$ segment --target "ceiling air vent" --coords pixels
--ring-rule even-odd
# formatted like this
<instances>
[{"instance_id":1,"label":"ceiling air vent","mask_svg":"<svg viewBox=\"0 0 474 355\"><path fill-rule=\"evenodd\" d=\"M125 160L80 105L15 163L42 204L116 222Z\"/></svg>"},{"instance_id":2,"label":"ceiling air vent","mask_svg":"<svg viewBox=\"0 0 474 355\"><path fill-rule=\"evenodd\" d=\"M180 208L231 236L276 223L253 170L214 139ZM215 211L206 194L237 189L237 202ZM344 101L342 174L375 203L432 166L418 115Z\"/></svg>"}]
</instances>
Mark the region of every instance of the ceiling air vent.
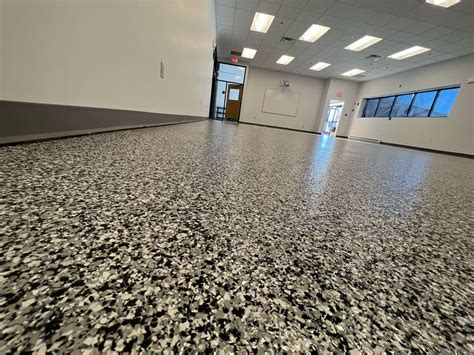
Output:
<instances>
[{"instance_id":1,"label":"ceiling air vent","mask_svg":"<svg viewBox=\"0 0 474 355\"><path fill-rule=\"evenodd\" d=\"M241 56L242 52L235 51L231 50L231 52L230 52L232 56Z\"/></svg>"},{"instance_id":2,"label":"ceiling air vent","mask_svg":"<svg viewBox=\"0 0 474 355\"><path fill-rule=\"evenodd\" d=\"M382 59L383 59L383 57L379 55L373 54L368 56L364 59L371 61L378 61Z\"/></svg>"},{"instance_id":3,"label":"ceiling air vent","mask_svg":"<svg viewBox=\"0 0 474 355\"><path fill-rule=\"evenodd\" d=\"M294 38L286 37L282 37L280 41L280 43L291 43L295 42L295 39Z\"/></svg>"}]
</instances>

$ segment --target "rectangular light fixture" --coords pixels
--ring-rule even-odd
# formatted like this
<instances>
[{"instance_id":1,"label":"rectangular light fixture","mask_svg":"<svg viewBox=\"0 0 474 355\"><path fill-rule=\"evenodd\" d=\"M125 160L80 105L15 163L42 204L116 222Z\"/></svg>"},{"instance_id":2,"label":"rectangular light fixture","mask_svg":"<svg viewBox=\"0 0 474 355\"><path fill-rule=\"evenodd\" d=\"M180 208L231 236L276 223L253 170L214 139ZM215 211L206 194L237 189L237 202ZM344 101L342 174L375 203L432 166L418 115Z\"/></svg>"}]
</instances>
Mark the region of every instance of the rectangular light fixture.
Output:
<instances>
[{"instance_id":1,"label":"rectangular light fixture","mask_svg":"<svg viewBox=\"0 0 474 355\"><path fill-rule=\"evenodd\" d=\"M387 57L390 58L400 60L408 58L425 52L430 51L430 49L428 48L418 46L414 46L409 48L393 54Z\"/></svg>"},{"instance_id":2,"label":"rectangular light fixture","mask_svg":"<svg viewBox=\"0 0 474 355\"><path fill-rule=\"evenodd\" d=\"M460 2L462 0L426 0L426 3L447 8Z\"/></svg>"},{"instance_id":3,"label":"rectangular light fixture","mask_svg":"<svg viewBox=\"0 0 474 355\"><path fill-rule=\"evenodd\" d=\"M254 31L265 33L267 32L275 16L270 15L262 13L256 12L251 26L251 30Z\"/></svg>"},{"instance_id":4,"label":"rectangular light fixture","mask_svg":"<svg viewBox=\"0 0 474 355\"><path fill-rule=\"evenodd\" d=\"M382 40L382 38L375 37L368 35L367 35L349 45L345 47L345 49L353 51L360 51Z\"/></svg>"},{"instance_id":5,"label":"rectangular light fixture","mask_svg":"<svg viewBox=\"0 0 474 355\"><path fill-rule=\"evenodd\" d=\"M249 48L244 48L242 53L241 56L245 58L252 59L254 58L257 52L257 50Z\"/></svg>"},{"instance_id":6,"label":"rectangular light fixture","mask_svg":"<svg viewBox=\"0 0 474 355\"><path fill-rule=\"evenodd\" d=\"M282 55L277 61L276 63L278 64L287 65L294 59L294 57L285 55Z\"/></svg>"},{"instance_id":7,"label":"rectangular light fixture","mask_svg":"<svg viewBox=\"0 0 474 355\"><path fill-rule=\"evenodd\" d=\"M330 28L331 27L329 27L313 24L308 29L299 39L300 40L310 42L314 42L327 32Z\"/></svg>"},{"instance_id":8,"label":"rectangular light fixture","mask_svg":"<svg viewBox=\"0 0 474 355\"><path fill-rule=\"evenodd\" d=\"M323 62L319 62L317 63L308 69L313 70L319 71L331 65L331 64Z\"/></svg>"},{"instance_id":9,"label":"rectangular light fixture","mask_svg":"<svg viewBox=\"0 0 474 355\"><path fill-rule=\"evenodd\" d=\"M347 76L351 77L362 73L366 71L358 69L357 69L354 69L350 70L346 72L341 74L341 75L346 76Z\"/></svg>"}]
</instances>

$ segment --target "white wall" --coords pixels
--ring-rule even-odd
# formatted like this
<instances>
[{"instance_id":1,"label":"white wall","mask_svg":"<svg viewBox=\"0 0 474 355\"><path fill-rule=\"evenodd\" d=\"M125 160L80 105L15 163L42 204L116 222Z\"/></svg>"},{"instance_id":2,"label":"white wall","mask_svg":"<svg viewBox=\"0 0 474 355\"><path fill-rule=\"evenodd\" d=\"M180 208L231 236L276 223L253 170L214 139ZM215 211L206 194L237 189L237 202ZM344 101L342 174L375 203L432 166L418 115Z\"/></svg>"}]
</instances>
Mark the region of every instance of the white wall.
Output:
<instances>
[{"instance_id":1,"label":"white wall","mask_svg":"<svg viewBox=\"0 0 474 355\"><path fill-rule=\"evenodd\" d=\"M328 80L328 85L326 97L321 113L322 118L319 130L320 133L324 128L324 124L329 106L330 101L333 100L343 101L344 103L336 133L339 136L348 136L348 132L350 124L350 120L353 116L353 112L357 109L357 105L356 101L359 84L358 82L344 80L332 78Z\"/></svg>"},{"instance_id":2,"label":"white wall","mask_svg":"<svg viewBox=\"0 0 474 355\"><path fill-rule=\"evenodd\" d=\"M324 94L325 80L310 77L259 68L250 66L247 73L243 99L241 110L240 121L250 123L317 132L320 124L320 116L317 115L320 111L320 105ZM288 80L291 85L289 90L300 93L300 98L296 117L287 116L264 112L262 112L265 90L267 88L280 89L279 84L281 80Z\"/></svg>"},{"instance_id":3,"label":"white wall","mask_svg":"<svg viewBox=\"0 0 474 355\"><path fill-rule=\"evenodd\" d=\"M50 0L1 0L0 72L2 84L1 99L7 100L122 109L199 116L208 116L210 99L213 61L212 52L212 43L215 38L215 9L214 0L90 0L72 1ZM165 62L165 79L160 79L160 61Z\"/></svg>"},{"instance_id":4,"label":"white wall","mask_svg":"<svg viewBox=\"0 0 474 355\"><path fill-rule=\"evenodd\" d=\"M360 106L355 112L350 129L350 135L378 140L386 142L411 146L469 154L474 154L474 132L473 128L474 112L474 84L465 84L466 78L474 76L474 54L430 65L362 83L359 90L357 102L362 102L363 98L422 89L433 88L457 84L461 84L461 90L448 118L394 118L390 121L386 118L363 118L359 117Z\"/></svg>"}]
</instances>

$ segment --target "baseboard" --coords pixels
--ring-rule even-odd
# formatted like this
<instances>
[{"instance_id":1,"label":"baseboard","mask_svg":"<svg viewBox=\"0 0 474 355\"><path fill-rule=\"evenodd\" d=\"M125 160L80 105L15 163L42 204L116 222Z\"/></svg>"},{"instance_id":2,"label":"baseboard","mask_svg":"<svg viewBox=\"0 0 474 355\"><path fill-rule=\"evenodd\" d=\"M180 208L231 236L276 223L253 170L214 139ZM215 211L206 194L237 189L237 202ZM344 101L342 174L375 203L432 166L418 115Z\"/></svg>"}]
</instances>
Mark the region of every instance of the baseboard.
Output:
<instances>
[{"instance_id":1,"label":"baseboard","mask_svg":"<svg viewBox=\"0 0 474 355\"><path fill-rule=\"evenodd\" d=\"M469 154L465 153L454 152L439 150L414 146L404 145L393 143L385 142L381 141L380 144L398 147L408 149L423 151L440 154L442 154L461 157L473 159L474 155Z\"/></svg>"},{"instance_id":2,"label":"baseboard","mask_svg":"<svg viewBox=\"0 0 474 355\"><path fill-rule=\"evenodd\" d=\"M269 125L259 124L255 123L245 122L240 121L239 123L242 124L252 125L257 126L271 128L286 130L291 131L301 132L319 135L322 133L318 132L304 130L289 128L275 126Z\"/></svg>"},{"instance_id":3,"label":"baseboard","mask_svg":"<svg viewBox=\"0 0 474 355\"><path fill-rule=\"evenodd\" d=\"M0 100L0 144L9 144L92 134L121 130L194 122L207 119L206 117L167 114L126 110L46 104Z\"/></svg>"},{"instance_id":4,"label":"baseboard","mask_svg":"<svg viewBox=\"0 0 474 355\"><path fill-rule=\"evenodd\" d=\"M347 138L354 140L366 142L373 143L381 143L381 141L379 140L368 138L356 136L350 136Z\"/></svg>"},{"instance_id":5,"label":"baseboard","mask_svg":"<svg viewBox=\"0 0 474 355\"><path fill-rule=\"evenodd\" d=\"M336 135L337 138L343 138L348 139L348 136L342 135Z\"/></svg>"},{"instance_id":6,"label":"baseboard","mask_svg":"<svg viewBox=\"0 0 474 355\"><path fill-rule=\"evenodd\" d=\"M354 140L363 141L369 143L373 143L391 146L427 152L461 157L473 159L474 155L463 153L447 151L440 150L415 146L405 145L394 143L365 138L351 136L347 137L341 136L337 136L337 137L353 139Z\"/></svg>"}]
</instances>

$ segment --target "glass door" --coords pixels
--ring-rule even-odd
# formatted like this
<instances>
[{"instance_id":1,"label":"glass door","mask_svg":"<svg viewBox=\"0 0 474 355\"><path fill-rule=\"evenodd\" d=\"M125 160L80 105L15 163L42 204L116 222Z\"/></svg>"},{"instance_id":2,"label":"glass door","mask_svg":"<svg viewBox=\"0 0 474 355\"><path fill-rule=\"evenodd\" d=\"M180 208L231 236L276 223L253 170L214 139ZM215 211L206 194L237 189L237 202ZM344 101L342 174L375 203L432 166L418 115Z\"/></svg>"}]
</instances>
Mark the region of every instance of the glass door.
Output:
<instances>
[{"instance_id":1,"label":"glass door","mask_svg":"<svg viewBox=\"0 0 474 355\"><path fill-rule=\"evenodd\" d=\"M323 134L334 136L336 131L340 116L342 112L343 105L344 103L343 102L331 100L327 114L327 116L323 132Z\"/></svg>"}]
</instances>

